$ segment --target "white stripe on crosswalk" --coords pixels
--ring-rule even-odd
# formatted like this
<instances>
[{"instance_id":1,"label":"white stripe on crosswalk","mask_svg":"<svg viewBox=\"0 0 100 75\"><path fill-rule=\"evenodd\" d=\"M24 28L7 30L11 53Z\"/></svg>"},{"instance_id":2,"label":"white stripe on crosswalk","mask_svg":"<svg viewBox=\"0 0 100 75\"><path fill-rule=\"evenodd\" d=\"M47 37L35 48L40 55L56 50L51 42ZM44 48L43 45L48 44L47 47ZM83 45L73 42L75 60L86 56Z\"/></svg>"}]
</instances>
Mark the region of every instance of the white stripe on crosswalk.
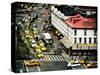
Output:
<instances>
[{"instance_id":1,"label":"white stripe on crosswalk","mask_svg":"<svg viewBox=\"0 0 100 75\"><path fill-rule=\"evenodd\" d=\"M61 61L63 60L60 58L62 56L58 56L60 62Z\"/></svg>"},{"instance_id":2,"label":"white stripe on crosswalk","mask_svg":"<svg viewBox=\"0 0 100 75\"><path fill-rule=\"evenodd\" d=\"M51 56L53 57L53 61L57 61L56 60L55 56Z\"/></svg>"},{"instance_id":3,"label":"white stripe on crosswalk","mask_svg":"<svg viewBox=\"0 0 100 75\"><path fill-rule=\"evenodd\" d=\"M45 56L46 59L46 57L50 60L52 60L48 57L50 56Z\"/></svg>"},{"instance_id":4,"label":"white stripe on crosswalk","mask_svg":"<svg viewBox=\"0 0 100 75\"><path fill-rule=\"evenodd\" d=\"M59 60L58 56L55 56L57 60L58 62Z\"/></svg>"},{"instance_id":5,"label":"white stripe on crosswalk","mask_svg":"<svg viewBox=\"0 0 100 75\"><path fill-rule=\"evenodd\" d=\"M57 56L59 62L60 60L61 62L60 57L61 56Z\"/></svg>"},{"instance_id":6,"label":"white stripe on crosswalk","mask_svg":"<svg viewBox=\"0 0 100 75\"><path fill-rule=\"evenodd\" d=\"M58 57L62 60L60 61L64 61L64 58L62 56Z\"/></svg>"},{"instance_id":7,"label":"white stripe on crosswalk","mask_svg":"<svg viewBox=\"0 0 100 75\"><path fill-rule=\"evenodd\" d=\"M52 62L54 60L52 56L49 56Z\"/></svg>"}]
</instances>

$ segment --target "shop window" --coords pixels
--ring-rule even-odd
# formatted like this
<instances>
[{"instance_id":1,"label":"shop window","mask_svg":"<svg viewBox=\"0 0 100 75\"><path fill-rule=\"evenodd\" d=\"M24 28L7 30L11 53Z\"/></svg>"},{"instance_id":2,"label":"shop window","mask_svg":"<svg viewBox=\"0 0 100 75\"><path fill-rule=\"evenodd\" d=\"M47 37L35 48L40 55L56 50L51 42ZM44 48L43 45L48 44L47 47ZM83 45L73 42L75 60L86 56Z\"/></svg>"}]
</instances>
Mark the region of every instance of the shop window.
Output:
<instances>
[{"instance_id":1,"label":"shop window","mask_svg":"<svg viewBox=\"0 0 100 75\"><path fill-rule=\"evenodd\" d=\"M87 34L85 33L87 33L85 29L84 32L85 37Z\"/></svg>"},{"instance_id":2,"label":"shop window","mask_svg":"<svg viewBox=\"0 0 100 75\"><path fill-rule=\"evenodd\" d=\"M97 34L95 29L94 32L94 36Z\"/></svg>"},{"instance_id":3,"label":"shop window","mask_svg":"<svg viewBox=\"0 0 100 75\"><path fill-rule=\"evenodd\" d=\"M86 43L86 38L84 38L84 43Z\"/></svg>"},{"instance_id":4,"label":"shop window","mask_svg":"<svg viewBox=\"0 0 100 75\"><path fill-rule=\"evenodd\" d=\"M94 38L94 43L97 43L96 38Z\"/></svg>"},{"instance_id":5,"label":"shop window","mask_svg":"<svg viewBox=\"0 0 100 75\"><path fill-rule=\"evenodd\" d=\"M74 43L76 43L76 38L74 38Z\"/></svg>"},{"instance_id":6,"label":"shop window","mask_svg":"<svg viewBox=\"0 0 100 75\"><path fill-rule=\"evenodd\" d=\"M74 30L74 35L77 35L77 30Z\"/></svg>"},{"instance_id":7,"label":"shop window","mask_svg":"<svg viewBox=\"0 0 100 75\"><path fill-rule=\"evenodd\" d=\"M83 38L79 38L79 43L81 43L82 39Z\"/></svg>"},{"instance_id":8,"label":"shop window","mask_svg":"<svg viewBox=\"0 0 100 75\"><path fill-rule=\"evenodd\" d=\"M89 38L89 43L91 43L91 38Z\"/></svg>"}]
</instances>

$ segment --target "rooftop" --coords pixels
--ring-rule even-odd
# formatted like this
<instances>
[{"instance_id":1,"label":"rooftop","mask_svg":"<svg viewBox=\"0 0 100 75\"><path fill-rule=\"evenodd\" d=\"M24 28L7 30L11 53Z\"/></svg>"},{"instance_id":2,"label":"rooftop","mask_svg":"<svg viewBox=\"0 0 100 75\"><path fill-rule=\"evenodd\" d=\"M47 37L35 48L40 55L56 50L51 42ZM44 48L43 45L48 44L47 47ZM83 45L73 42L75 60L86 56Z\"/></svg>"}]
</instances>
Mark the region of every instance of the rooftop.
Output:
<instances>
[{"instance_id":1,"label":"rooftop","mask_svg":"<svg viewBox=\"0 0 100 75\"><path fill-rule=\"evenodd\" d=\"M77 12L73 10L75 9L70 6L66 5L59 5L61 6L56 6L54 7L58 9L58 11L59 11L65 15L66 16L72 16L77 14Z\"/></svg>"},{"instance_id":2,"label":"rooftop","mask_svg":"<svg viewBox=\"0 0 100 75\"><path fill-rule=\"evenodd\" d=\"M97 15L96 11L97 13L97 7L91 6L78 6L74 5L76 6L72 5L74 6L62 5L55 5L57 6L53 6L59 10L57 11L59 11L65 15L66 16L73 16L77 14L79 14L84 17L87 17L90 18L88 17L93 18L98 18L96 17ZM86 14L90 13L89 14L89 15Z\"/></svg>"},{"instance_id":3,"label":"rooftop","mask_svg":"<svg viewBox=\"0 0 100 75\"><path fill-rule=\"evenodd\" d=\"M70 27L75 28L89 28L89 29L97 27L96 26L96 22L95 18L87 18L80 16L82 15L77 14L77 15L69 17L69 18L65 20L65 24L66 22Z\"/></svg>"}]
</instances>

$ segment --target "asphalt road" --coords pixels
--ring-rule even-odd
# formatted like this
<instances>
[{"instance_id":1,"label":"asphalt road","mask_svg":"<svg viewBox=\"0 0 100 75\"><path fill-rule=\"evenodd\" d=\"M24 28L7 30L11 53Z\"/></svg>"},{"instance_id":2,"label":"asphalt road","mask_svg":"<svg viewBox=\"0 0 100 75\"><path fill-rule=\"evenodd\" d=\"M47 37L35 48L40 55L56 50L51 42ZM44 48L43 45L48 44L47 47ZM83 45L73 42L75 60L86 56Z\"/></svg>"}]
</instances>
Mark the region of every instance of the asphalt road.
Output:
<instances>
[{"instance_id":1,"label":"asphalt road","mask_svg":"<svg viewBox=\"0 0 100 75\"><path fill-rule=\"evenodd\" d=\"M41 66L40 67L41 71L49 71L62 70L66 70L66 65L67 65L66 61L52 61L50 62L41 62Z\"/></svg>"}]
</instances>

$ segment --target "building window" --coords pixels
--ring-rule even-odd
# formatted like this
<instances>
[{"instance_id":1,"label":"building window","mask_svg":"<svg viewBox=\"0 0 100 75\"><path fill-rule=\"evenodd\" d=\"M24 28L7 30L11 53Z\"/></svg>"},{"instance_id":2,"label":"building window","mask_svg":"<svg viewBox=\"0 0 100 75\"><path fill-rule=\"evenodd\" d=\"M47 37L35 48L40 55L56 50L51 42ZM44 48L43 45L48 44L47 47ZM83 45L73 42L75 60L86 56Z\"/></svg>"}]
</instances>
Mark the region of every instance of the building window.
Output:
<instances>
[{"instance_id":1,"label":"building window","mask_svg":"<svg viewBox=\"0 0 100 75\"><path fill-rule=\"evenodd\" d=\"M96 35L96 30L94 30L94 35Z\"/></svg>"},{"instance_id":2,"label":"building window","mask_svg":"<svg viewBox=\"0 0 100 75\"><path fill-rule=\"evenodd\" d=\"M91 43L91 38L89 38L89 43Z\"/></svg>"},{"instance_id":3,"label":"building window","mask_svg":"<svg viewBox=\"0 0 100 75\"><path fill-rule=\"evenodd\" d=\"M79 38L79 43L81 43L82 38Z\"/></svg>"},{"instance_id":4,"label":"building window","mask_svg":"<svg viewBox=\"0 0 100 75\"><path fill-rule=\"evenodd\" d=\"M74 38L74 43L76 43L76 38Z\"/></svg>"},{"instance_id":5,"label":"building window","mask_svg":"<svg viewBox=\"0 0 100 75\"><path fill-rule=\"evenodd\" d=\"M84 30L84 35L88 35L86 33L86 30Z\"/></svg>"},{"instance_id":6,"label":"building window","mask_svg":"<svg viewBox=\"0 0 100 75\"><path fill-rule=\"evenodd\" d=\"M87 11L86 13L87 15L91 15L92 13L92 11Z\"/></svg>"},{"instance_id":7,"label":"building window","mask_svg":"<svg viewBox=\"0 0 100 75\"><path fill-rule=\"evenodd\" d=\"M74 30L74 35L77 35L77 30Z\"/></svg>"},{"instance_id":8,"label":"building window","mask_svg":"<svg viewBox=\"0 0 100 75\"><path fill-rule=\"evenodd\" d=\"M94 38L94 43L97 43L96 38Z\"/></svg>"},{"instance_id":9,"label":"building window","mask_svg":"<svg viewBox=\"0 0 100 75\"><path fill-rule=\"evenodd\" d=\"M84 38L84 43L86 43L86 38Z\"/></svg>"},{"instance_id":10,"label":"building window","mask_svg":"<svg viewBox=\"0 0 100 75\"><path fill-rule=\"evenodd\" d=\"M83 22L85 27L88 26L89 22L87 21L85 21Z\"/></svg>"}]
</instances>

